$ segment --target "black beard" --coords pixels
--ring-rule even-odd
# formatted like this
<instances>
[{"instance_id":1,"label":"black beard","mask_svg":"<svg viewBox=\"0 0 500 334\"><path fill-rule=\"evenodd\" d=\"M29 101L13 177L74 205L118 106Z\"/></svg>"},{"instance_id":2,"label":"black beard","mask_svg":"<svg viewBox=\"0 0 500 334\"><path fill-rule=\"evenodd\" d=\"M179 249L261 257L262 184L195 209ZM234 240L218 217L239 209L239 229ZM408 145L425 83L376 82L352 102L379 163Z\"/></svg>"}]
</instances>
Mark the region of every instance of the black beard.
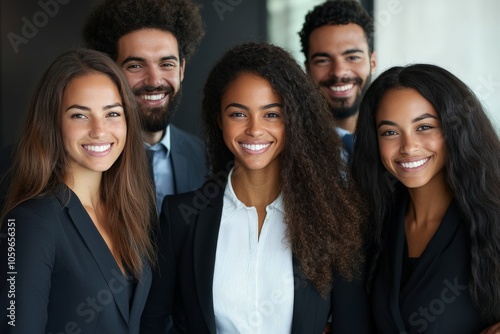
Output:
<instances>
[{"instance_id":1,"label":"black beard","mask_svg":"<svg viewBox=\"0 0 500 334\"><path fill-rule=\"evenodd\" d=\"M165 106L152 108L146 106L142 104L139 104L139 108L142 127L143 131L150 133L153 133L165 130L165 129L170 123L174 115L177 110L180 103L181 97L181 88L180 86L178 92L172 95L170 101ZM173 92L173 88L170 93L171 95Z\"/></svg>"},{"instance_id":2,"label":"black beard","mask_svg":"<svg viewBox=\"0 0 500 334\"><path fill-rule=\"evenodd\" d=\"M330 104L330 108L334 117L339 120L343 120L353 116L358 113L360 104L363 96L369 85L371 81L371 72L367 77L363 84L362 79L358 77L354 78L341 78L333 77L327 80L320 82L320 86L328 87L332 86L338 83L344 83L346 84L351 83L356 84L362 87L361 92L357 95L355 100L351 105L347 105L348 99L337 98L336 101L340 103L340 106L334 106Z\"/></svg>"}]
</instances>

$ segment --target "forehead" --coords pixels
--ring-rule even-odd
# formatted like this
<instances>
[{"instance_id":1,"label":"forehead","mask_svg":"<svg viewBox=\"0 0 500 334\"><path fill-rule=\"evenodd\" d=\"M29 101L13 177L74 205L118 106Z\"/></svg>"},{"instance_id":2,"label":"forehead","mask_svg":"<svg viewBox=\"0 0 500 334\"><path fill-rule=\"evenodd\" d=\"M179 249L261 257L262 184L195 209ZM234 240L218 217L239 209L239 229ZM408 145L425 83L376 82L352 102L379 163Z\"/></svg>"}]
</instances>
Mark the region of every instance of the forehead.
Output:
<instances>
[{"instance_id":1,"label":"forehead","mask_svg":"<svg viewBox=\"0 0 500 334\"><path fill-rule=\"evenodd\" d=\"M250 103L254 102L258 104L264 101L267 103L272 100L272 101L277 102L281 100L279 95L274 90L268 80L260 76L250 73L245 73L245 72L238 75L228 86L222 98L223 102L235 102L231 100L245 100Z\"/></svg>"},{"instance_id":2,"label":"forehead","mask_svg":"<svg viewBox=\"0 0 500 334\"><path fill-rule=\"evenodd\" d=\"M117 43L117 58L122 60L131 57L139 57L143 58L173 56L179 57L178 43L176 37L170 32L158 29L152 29L146 28L133 31L121 37Z\"/></svg>"},{"instance_id":3,"label":"forehead","mask_svg":"<svg viewBox=\"0 0 500 334\"><path fill-rule=\"evenodd\" d=\"M392 120L407 121L412 120L423 114L431 114L439 119L439 115L431 103L420 94L417 90L410 88L401 88L399 89L393 89L387 92L381 100L378 108L376 112L376 119L379 120L383 119Z\"/></svg>"},{"instance_id":4,"label":"forehead","mask_svg":"<svg viewBox=\"0 0 500 334\"><path fill-rule=\"evenodd\" d=\"M309 54L317 52L324 52L330 50L336 50L356 48L366 50L368 50L368 43L364 31L361 26L353 23L342 25L324 25L313 30L309 38Z\"/></svg>"}]
</instances>

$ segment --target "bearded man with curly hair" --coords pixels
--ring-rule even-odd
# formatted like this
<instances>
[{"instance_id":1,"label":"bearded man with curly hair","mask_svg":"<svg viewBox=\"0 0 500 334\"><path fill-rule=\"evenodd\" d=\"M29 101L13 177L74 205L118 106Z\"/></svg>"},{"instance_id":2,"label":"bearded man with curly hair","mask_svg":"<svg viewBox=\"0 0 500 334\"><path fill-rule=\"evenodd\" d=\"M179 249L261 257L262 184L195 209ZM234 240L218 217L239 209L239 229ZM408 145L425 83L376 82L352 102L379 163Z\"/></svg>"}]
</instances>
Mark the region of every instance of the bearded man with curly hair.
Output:
<instances>
[{"instance_id":1,"label":"bearded man with curly hair","mask_svg":"<svg viewBox=\"0 0 500 334\"><path fill-rule=\"evenodd\" d=\"M376 53L373 48L373 36L374 30L372 18L357 0L330 0L313 8L307 15L302 29L299 33L303 53L306 59L305 64L306 71L320 86L323 95L327 100L338 125L337 130L341 136L352 133L355 128L361 97L371 81L371 76L376 68Z\"/></svg>"},{"instance_id":2,"label":"bearded man with curly hair","mask_svg":"<svg viewBox=\"0 0 500 334\"><path fill-rule=\"evenodd\" d=\"M191 57L204 34L204 28L200 13L200 7L189 0L104 0L95 8L86 21L83 33L86 46L110 55L123 70L135 95L140 111L145 144L150 156L156 189L156 202L159 209L165 195L189 191L200 187L205 179L206 169L204 161L204 148L200 139L170 124L173 115L179 104L181 96L181 86L187 61Z\"/></svg>"}]
</instances>

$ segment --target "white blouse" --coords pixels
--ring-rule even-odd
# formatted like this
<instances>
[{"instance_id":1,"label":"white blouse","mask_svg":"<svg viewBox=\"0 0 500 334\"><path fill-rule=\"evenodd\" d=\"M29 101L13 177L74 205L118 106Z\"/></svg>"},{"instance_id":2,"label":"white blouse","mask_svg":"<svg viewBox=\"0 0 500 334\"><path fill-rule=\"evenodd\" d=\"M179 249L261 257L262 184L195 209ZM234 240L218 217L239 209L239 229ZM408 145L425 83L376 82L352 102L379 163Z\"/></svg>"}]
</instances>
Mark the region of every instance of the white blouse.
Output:
<instances>
[{"instance_id":1,"label":"white blouse","mask_svg":"<svg viewBox=\"0 0 500 334\"><path fill-rule=\"evenodd\" d=\"M266 216L259 239L258 232L258 215L255 207L247 207L236 197L231 184L231 171L225 191L222 214L217 246L213 283L213 299L217 334L250 333L290 333L293 313L294 287L292 251L285 235L286 228L281 195L272 203L266 207Z\"/></svg>"}]
</instances>

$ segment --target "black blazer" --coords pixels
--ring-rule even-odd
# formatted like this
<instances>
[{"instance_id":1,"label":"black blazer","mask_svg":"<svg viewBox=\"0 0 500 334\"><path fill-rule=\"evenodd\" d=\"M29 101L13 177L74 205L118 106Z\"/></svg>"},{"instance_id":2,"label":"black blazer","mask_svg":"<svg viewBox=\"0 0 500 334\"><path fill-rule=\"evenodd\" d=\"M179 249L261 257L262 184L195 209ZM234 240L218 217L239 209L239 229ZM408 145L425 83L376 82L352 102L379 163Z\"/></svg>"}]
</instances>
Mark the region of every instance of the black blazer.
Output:
<instances>
[{"instance_id":1,"label":"black blazer","mask_svg":"<svg viewBox=\"0 0 500 334\"><path fill-rule=\"evenodd\" d=\"M1 227L2 238L0 245L0 308L5 311L13 301L16 309L11 313L16 317L0 317L0 333L8 333L34 334L41 333L138 333L141 314L147 298L151 281L151 268L146 264L142 279L137 284L131 297L128 290L134 285L121 272L109 249L77 197L67 187L61 186L68 196L62 193L43 199L33 199L21 204L8 213ZM12 266L8 262L8 254L15 257ZM8 240L15 249L8 250ZM15 328L8 323L15 319ZM13 278L8 283L7 278Z\"/></svg>"},{"instance_id":2,"label":"black blazer","mask_svg":"<svg viewBox=\"0 0 500 334\"><path fill-rule=\"evenodd\" d=\"M406 246L404 224L404 219L409 197L405 195L399 204L398 208L388 223L388 235L374 279L372 302L372 307L377 328L380 333L451 333L455 334L466 333L478 333L487 326L481 322L478 310L474 307L467 287L470 275L470 239L456 202L450 205L437 231L416 263L413 272L405 285L401 287L401 277L403 269L403 259Z\"/></svg>"},{"instance_id":3,"label":"black blazer","mask_svg":"<svg viewBox=\"0 0 500 334\"><path fill-rule=\"evenodd\" d=\"M216 333L212 288L217 241L221 217L225 185L221 182L209 181L199 190L185 194L169 196L164 201L160 218L161 230L158 243L159 249L159 269L153 272L153 283L141 323L141 333L163 333L167 317L172 314L176 331L183 333ZM336 276L333 291L323 299L310 282L304 278L296 260L293 265L296 288L294 298L292 333L322 333L331 310L333 314L332 322L334 333L363 333L370 332L370 315L363 282L346 283L340 276Z\"/></svg>"}]
</instances>

